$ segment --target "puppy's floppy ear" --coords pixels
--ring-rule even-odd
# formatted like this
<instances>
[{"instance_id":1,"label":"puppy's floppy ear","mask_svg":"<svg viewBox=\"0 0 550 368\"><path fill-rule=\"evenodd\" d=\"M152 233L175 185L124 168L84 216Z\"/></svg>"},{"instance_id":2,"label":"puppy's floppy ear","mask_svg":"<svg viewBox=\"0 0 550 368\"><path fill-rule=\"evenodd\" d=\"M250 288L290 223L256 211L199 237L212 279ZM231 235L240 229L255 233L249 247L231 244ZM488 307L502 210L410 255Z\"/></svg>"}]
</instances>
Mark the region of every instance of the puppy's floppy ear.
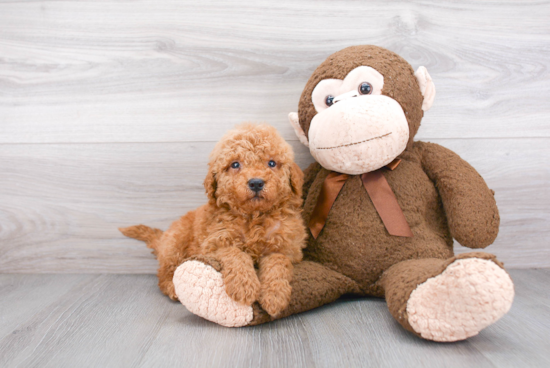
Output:
<instances>
[{"instance_id":1,"label":"puppy's floppy ear","mask_svg":"<svg viewBox=\"0 0 550 368\"><path fill-rule=\"evenodd\" d=\"M301 197L302 193L302 190L304 175L302 171L299 166L295 163L292 163L290 167L290 183L292 190L293 193L300 197Z\"/></svg>"},{"instance_id":2,"label":"puppy's floppy ear","mask_svg":"<svg viewBox=\"0 0 550 368\"><path fill-rule=\"evenodd\" d=\"M206 177L203 184L206 191L207 196L209 200L211 200L215 201L216 199L215 192L216 194L217 184L216 175L214 172L213 168L209 164L209 169Z\"/></svg>"}]
</instances>

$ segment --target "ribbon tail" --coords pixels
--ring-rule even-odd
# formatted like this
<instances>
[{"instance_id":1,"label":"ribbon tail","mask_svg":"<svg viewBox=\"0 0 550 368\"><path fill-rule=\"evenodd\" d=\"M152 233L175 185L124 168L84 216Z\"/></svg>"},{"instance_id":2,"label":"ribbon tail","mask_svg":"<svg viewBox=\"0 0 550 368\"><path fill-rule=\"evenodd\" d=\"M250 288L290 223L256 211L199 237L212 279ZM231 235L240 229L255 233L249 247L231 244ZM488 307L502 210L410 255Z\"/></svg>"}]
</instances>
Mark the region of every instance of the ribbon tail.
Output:
<instances>
[{"instance_id":1,"label":"ribbon tail","mask_svg":"<svg viewBox=\"0 0 550 368\"><path fill-rule=\"evenodd\" d=\"M308 226L314 239L316 239L324 227L329 213L338 195L343 187L349 176L348 175L335 172L330 172L323 183L316 205L312 213Z\"/></svg>"},{"instance_id":2,"label":"ribbon tail","mask_svg":"<svg viewBox=\"0 0 550 368\"><path fill-rule=\"evenodd\" d=\"M398 203L394 193L380 169L375 171L360 175L364 186L372 201L374 206L382 220L389 234L396 236L407 237L413 237L413 234L409 226L401 208Z\"/></svg>"}]
</instances>

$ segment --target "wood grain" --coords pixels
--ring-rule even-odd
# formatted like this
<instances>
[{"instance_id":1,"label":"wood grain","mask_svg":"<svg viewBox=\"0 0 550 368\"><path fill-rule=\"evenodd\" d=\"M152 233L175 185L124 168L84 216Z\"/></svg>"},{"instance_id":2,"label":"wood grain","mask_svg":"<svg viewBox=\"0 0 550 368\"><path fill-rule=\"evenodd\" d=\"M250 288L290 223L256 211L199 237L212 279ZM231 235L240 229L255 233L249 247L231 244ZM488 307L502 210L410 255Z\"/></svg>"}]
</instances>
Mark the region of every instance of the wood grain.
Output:
<instances>
[{"instance_id":1,"label":"wood grain","mask_svg":"<svg viewBox=\"0 0 550 368\"><path fill-rule=\"evenodd\" d=\"M206 172L206 159L214 144L210 142L191 143L0 145L0 197L0 272L98 272L131 273L156 272L156 262L143 243L125 238L118 232L117 227L143 223L165 229L173 220L204 203L206 199L202 185ZM549 138L519 140L507 139L453 139L436 141L458 153L478 170L495 191L502 218L501 230L497 242L486 250L495 253L509 267L549 267L550 251L547 245L550 234L550 214L546 211L550 198L550 192L545 188L550 179L550 167L540 167L540 158L550 156ZM304 168L312 161L309 153L296 142L292 142L297 153L297 162ZM469 251L457 245L457 251Z\"/></svg>"},{"instance_id":2,"label":"wood grain","mask_svg":"<svg viewBox=\"0 0 550 368\"><path fill-rule=\"evenodd\" d=\"M77 1L45 1L1 2L0 7L0 107L0 142L16 143L217 141L226 129L243 120L266 121L281 128L286 139L296 139L286 121L288 112L295 111L303 86L316 66L333 52L350 45L376 44L398 52L415 67L426 65L434 80L438 91L434 107L426 116L419 138L510 137L550 137L548 96L550 92L550 1L494 2L460 1L443 3L439 1L339 1L336 7L332 1L295 0L247 2L207 1L123 1L111 2Z\"/></svg>"},{"instance_id":3,"label":"wood grain","mask_svg":"<svg viewBox=\"0 0 550 368\"><path fill-rule=\"evenodd\" d=\"M75 286L79 284L89 277L85 275L54 275L46 277L42 275L1 275L0 280L0 336L4 337L10 333L14 335L20 332L21 325L34 315L55 302Z\"/></svg>"},{"instance_id":4,"label":"wood grain","mask_svg":"<svg viewBox=\"0 0 550 368\"><path fill-rule=\"evenodd\" d=\"M144 223L164 228L174 219L204 202L202 184L208 152L225 131L243 120L266 121L276 126L295 148L302 168L313 160L305 148L300 146L287 121L287 113L295 110L303 87L315 67L333 52L354 44L378 44L399 53L415 67L426 65L438 88L434 107L426 113L417 139L436 141L456 151L476 167L496 192L502 218L501 234L490 249L510 267L550 267L550 218L549 169L544 160L549 156L550 120L550 1L339 1L336 7L333 1L182 1L178 0L97 2L88 0L62 1L37 0L24 2L0 1L0 273L15 272L155 272L156 262L142 243L120 237L117 226Z\"/></svg>"},{"instance_id":5,"label":"wood grain","mask_svg":"<svg viewBox=\"0 0 550 368\"><path fill-rule=\"evenodd\" d=\"M512 270L511 274L516 286L516 296L511 311L500 320L477 335L463 342L442 344L423 340L404 330L391 316L383 299L347 298L317 309L267 324L248 328L225 328L192 315L181 304L172 302L158 291L154 275L41 275L42 281L38 283L36 275L0 275L0 309L10 317L19 316L19 323L0 330L0 366L5 367L68 367L79 366L102 367L327 367L341 366L352 367L547 367L550 363L550 315L549 298L546 292L550 276L550 270ZM14 304L10 298L4 299L6 288L17 289L31 304ZM32 298L40 299L52 295L38 308Z\"/></svg>"},{"instance_id":6,"label":"wood grain","mask_svg":"<svg viewBox=\"0 0 550 368\"><path fill-rule=\"evenodd\" d=\"M135 365L139 357L139 352L146 351L150 335L154 336L167 310L171 307L171 303L164 300L155 288L148 287L152 280L141 277L92 275L70 288L58 277L56 287L49 287L50 291L65 290L64 294L48 306L21 323L16 332L4 336L0 343L0 366L6 367L17 366L33 367L42 366L58 367L63 366L117 367ZM36 291L31 289L26 291L33 295ZM143 303L144 298L149 303Z\"/></svg>"}]
</instances>

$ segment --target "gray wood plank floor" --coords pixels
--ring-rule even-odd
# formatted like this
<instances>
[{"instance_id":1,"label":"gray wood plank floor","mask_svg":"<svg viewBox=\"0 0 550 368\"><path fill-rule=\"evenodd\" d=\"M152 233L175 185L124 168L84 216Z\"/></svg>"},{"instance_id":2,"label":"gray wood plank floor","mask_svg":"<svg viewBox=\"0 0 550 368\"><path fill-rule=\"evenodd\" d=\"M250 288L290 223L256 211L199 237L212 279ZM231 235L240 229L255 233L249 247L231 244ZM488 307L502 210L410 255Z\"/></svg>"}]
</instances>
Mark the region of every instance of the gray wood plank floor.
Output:
<instances>
[{"instance_id":1,"label":"gray wood plank floor","mask_svg":"<svg viewBox=\"0 0 550 368\"><path fill-rule=\"evenodd\" d=\"M109 275L101 274L79 275L0 275L0 367L234 367L345 367L550 367L550 296L547 291L550 280L550 269L533 270L512 270L511 274L516 286L516 297L510 313L478 335L462 342L446 344L424 341L403 330L391 317L383 299L345 299L315 310L272 323L255 327L235 329L224 328L194 316L178 303L171 302L159 292L154 275Z\"/></svg>"}]
</instances>

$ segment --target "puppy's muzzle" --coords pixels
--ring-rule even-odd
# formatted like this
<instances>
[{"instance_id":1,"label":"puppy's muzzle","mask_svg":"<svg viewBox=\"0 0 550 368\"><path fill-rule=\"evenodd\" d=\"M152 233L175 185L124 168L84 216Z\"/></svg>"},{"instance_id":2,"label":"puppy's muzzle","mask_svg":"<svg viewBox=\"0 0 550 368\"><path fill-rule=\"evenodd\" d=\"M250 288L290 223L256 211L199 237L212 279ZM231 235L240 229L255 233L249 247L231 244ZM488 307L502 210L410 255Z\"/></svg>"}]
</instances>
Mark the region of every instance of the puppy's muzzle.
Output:
<instances>
[{"instance_id":1,"label":"puppy's muzzle","mask_svg":"<svg viewBox=\"0 0 550 368\"><path fill-rule=\"evenodd\" d=\"M264 188L264 184L265 184L264 180L256 178L255 178L248 180L248 186L252 191L257 193L263 190Z\"/></svg>"}]
</instances>

